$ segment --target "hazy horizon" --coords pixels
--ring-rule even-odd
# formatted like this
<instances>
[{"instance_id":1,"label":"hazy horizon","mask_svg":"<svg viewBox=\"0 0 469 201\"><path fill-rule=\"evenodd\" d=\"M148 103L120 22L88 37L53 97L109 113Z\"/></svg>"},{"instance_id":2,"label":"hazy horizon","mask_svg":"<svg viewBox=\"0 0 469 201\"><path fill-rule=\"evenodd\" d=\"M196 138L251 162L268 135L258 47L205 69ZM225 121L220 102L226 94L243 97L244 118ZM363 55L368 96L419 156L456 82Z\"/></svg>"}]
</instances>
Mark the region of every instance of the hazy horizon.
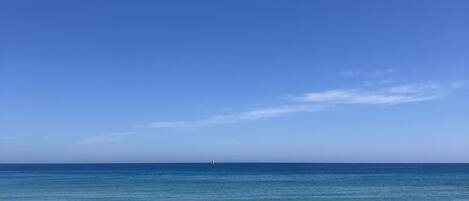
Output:
<instances>
[{"instance_id":1,"label":"hazy horizon","mask_svg":"<svg viewBox=\"0 0 469 201\"><path fill-rule=\"evenodd\" d=\"M383 163L469 163L469 66L467 60L469 53L469 15L468 2L463 0L437 1L340 1L135 1L6 1L0 3L0 163L108 163L240 162Z\"/></svg>"}]
</instances>

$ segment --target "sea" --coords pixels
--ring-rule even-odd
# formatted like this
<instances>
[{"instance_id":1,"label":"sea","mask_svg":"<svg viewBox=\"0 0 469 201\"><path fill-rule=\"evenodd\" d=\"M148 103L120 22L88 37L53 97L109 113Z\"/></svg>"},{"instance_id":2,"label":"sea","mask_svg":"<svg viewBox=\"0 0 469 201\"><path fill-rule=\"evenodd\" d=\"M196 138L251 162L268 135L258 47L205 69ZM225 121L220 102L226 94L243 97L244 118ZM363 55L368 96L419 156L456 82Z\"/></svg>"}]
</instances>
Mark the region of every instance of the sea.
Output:
<instances>
[{"instance_id":1,"label":"sea","mask_svg":"<svg viewBox=\"0 0 469 201\"><path fill-rule=\"evenodd\" d=\"M0 201L219 201L384 201L469 201L469 164L382 164L296 163L187 163L166 164L156 163L154 164L0 164Z\"/></svg>"}]
</instances>

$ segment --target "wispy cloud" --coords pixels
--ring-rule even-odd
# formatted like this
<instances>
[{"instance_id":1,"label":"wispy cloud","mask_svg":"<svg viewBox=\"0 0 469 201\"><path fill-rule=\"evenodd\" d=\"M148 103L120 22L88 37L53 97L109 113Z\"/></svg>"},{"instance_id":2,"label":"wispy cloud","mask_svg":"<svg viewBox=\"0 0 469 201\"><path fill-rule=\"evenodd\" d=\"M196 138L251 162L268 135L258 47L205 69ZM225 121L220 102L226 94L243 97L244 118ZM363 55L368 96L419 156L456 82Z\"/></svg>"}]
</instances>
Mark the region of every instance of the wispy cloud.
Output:
<instances>
[{"instance_id":1,"label":"wispy cloud","mask_svg":"<svg viewBox=\"0 0 469 201\"><path fill-rule=\"evenodd\" d=\"M435 93L443 89L443 87L441 84L429 82L425 82L427 83L421 83L405 85L394 86L389 88L389 92L393 93L410 94L420 94L431 93Z\"/></svg>"},{"instance_id":2,"label":"wispy cloud","mask_svg":"<svg viewBox=\"0 0 469 201\"><path fill-rule=\"evenodd\" d=\"M105 143L114 142L122 140L123 138L127 136L136 134L136 132L112 132L110 133L104 134L92 137L79 141L78 144L86 144Z\"/></svg>"},{"instance_id":3,"label":"wispy cloud","mask_svg":"<svg viewBox=\"0 0 469 201\"><path fill-rule=\"evenodd\" d=\"M182 121L168 121L166 122L155 122L151 123L146 127L155 128L179 128L191 126L188 122Z\"/></svg>"},{"instance_id":4,"label":"wispy cloud","mask_svg":"<svg viewBox=\"0 0 469 201\"><path fill-rule=\"evenodd\" d=\"M393 68L387 68L385 69L380 69L373 71L368 74L371 76L381 76L391 74L395 72L397 70Z\"/></svg>"},{"instance_id":5,"label":"wispy cloud","mask_svg":"<svg viewBox=\"0 0 469 201\"><path fill-rule=\"evenodd\" d=\"M368 71L359 70L351 69L346 69L339 72L340 75L346 77L355 77L359 76L372 77L376 77L388 75L396 72L396 69L394 68L386 68L384 69L379 69Z\"/></svg>"},{"instance_id":6,"label":"wispy cloud","mask_svg":"<svg viewBox=\"0 0 469 201\"><path fill-rule=\"evenodd\" d=\"M340 74L341 75L345 77L352 77L357 76L361 74L362 74L362 72L358 70L346 69L347 70L343 70L339 72Z\"/></svg>"},{"instance_id":7,"label":"wispy cloud","mask_svg":"<svg viewBox=\"0 0 469 201\"><path fill-rule=\"evenodd\" d=\"M190 121L163 121L153 122L144 126L139 126L139 128L144 128L175 129L204 126L236 123L246 121L250 121L281 116L294 113L303 113L323 110L328 108L327 106L317 105L309 105L298 104L294 105L287 105L275 107L256 109L235 114L221 115L215 115L205 119ZM99 135L79 141L78 144L82 145L106 143L110 143L119 141L131 135L137 134L137 132L113 132L110 133Z\"/></svg>"},{"instance_id":8,"label":"wispy cloud","mask_svg":"<svg viewBox=\"0 0 469 201\"><path fill-rule=\"evenodd\" d=\"M250 121L268 118L272 118L294 113L301 113L318 111L326 109L328 107L321 105L302 105L289 105L274 107L266 108L262 108L235 114L223 115L215 115L205 119L192 121L181 121L159 122L155 122L151 123L146 127L155 128L178 128L193 127L211 125L236 123L244 121Z\"/></svg>"},{"instance_id":9,"label":"wispy cloud","mask_svg":"<svg viewBox=\"0 0 469 201\"><path fill-rule=\"evenodd\" d=\"M453 81L449 83L450 87L454 89L458 89L463 87L467 85L464 85L468 83L467 82L457 81Z\"/></svg>"},{"instance_id":10,"label":"wispy cloud","mask_svg":"<svg viewBox=\"0 0 469 201\"><path fill-rule=\"evenodd\" d=\"M215 115L204 119L189 121L159 121L148 124L144 127L151 128L182 128L206 126L211 125L235 123L283 116L295 113L300 113L320 111L335 105L344 104L390 105L426 101L437 99L443 97L445 91L455 86L459 87L463 84L458 83L446 84L447 85L431 82L419 83L403 85L399 85L385 88L373 89L356 88L350 89L342 89L328 90L320 92L312 92L294 96L290 96L289 100L294 102L288 105L266 108L261 108L233 114L223 115ZM394 71L387 69L386 72Z\"/></svg>"},{"instance_id":11,"label":"wispy cloud","mask_svg":"<svg viewBox=\"0 0 469 201\"><path fill-rule=\"evenodd\" d=\"M337 89L306 93L298 95L289 96L290 104L265 108L259 108L238 113L213 115L203 119L184 121L159 121L150 123L139 127L141 129L155 128L160 129L170 129L191 128L214 125L229 124L237 123L284 116L292 114L313 112L320 111L339 105L352 104L377 105L392 105L433 100L444 97L445 92L452 89L461 88L464 84L461 82L451 82L446 84L431 82L423 82L414 84L398 85L383 88L370 87L362 88ZM118 141L128 136L136 134L136 132L114 132L93 137L80 141L79 144L109 143ZM394 70L386 70L387 74Z\"/></svg>"},{"instance_id":12,"label":"wispy cloud","mask_svg":"<svg viewBox=\"0 0 469 201\"><path fill-rule=\"evenodd\" d=\"M317 102L335 104L395 104L413 102L435 99L438 96L430 95L406 95L378 93L363 91L356 89L350 90L331 90L322 92L314 93L307 93L302 96L296 98L296 100L304 102Z\"/></svg>"},{"instance_id":13,"label":"wispy cloud","mask_svg":"<svg viewBox=\"0 0 469 201\"><path fill-rule=\"evenodd\" d=\"M389 105L414 102L425 101L436 99L442 97L443 86L439 84L429 82L427 83L422 83L406 85L395 86L383 89L368 90L359 88L351 89L342 89L330 90L319 92L306 93L292 98L292 100L303 102L318 103L341 104L368 104L372 105L385 104Z\"/></svg>"}]
</instances>

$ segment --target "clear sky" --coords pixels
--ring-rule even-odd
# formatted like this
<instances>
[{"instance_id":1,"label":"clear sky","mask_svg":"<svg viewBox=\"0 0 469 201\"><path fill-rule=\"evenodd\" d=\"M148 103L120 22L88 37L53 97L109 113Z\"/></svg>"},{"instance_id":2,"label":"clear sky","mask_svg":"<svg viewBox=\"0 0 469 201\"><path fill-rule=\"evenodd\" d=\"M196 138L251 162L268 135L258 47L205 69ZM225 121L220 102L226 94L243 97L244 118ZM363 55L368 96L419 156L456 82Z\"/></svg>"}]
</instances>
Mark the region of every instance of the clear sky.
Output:
<instances>
[{"instance_id":1,"label":"clear sky","mask_svg":"<svg viewBox=\"0 0 469 201\"><path fill-rule=\"evenodd\" d=\"M386 1L382 0L338 1L124 1L20 1L1 0L0 6L0 162L204 162L208 161L249 162L469 162L469 36L469 2L464 0Z\"/></svg>"}]
</instances>

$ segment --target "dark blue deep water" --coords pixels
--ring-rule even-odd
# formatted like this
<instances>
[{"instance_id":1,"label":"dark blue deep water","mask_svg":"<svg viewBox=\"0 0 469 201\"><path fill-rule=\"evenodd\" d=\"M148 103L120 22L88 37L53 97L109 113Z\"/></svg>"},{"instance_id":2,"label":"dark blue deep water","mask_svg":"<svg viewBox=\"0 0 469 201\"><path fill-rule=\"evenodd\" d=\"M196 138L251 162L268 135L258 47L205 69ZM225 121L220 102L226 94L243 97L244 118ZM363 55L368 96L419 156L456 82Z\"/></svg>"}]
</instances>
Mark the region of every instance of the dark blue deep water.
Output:
<instances>
[{"instance_id":1,"label":"dark blue deep water","mask_svg":"<svg viewBox=\"0 0 469 201\"><path fill-rule=\"evenodd\" d=\"M286 201L291 200L313 200L330 201L334 200L381 201L458 201L469 200L469 164L318 164L252 163L223 163L213 165L209 164L42 164L28 165L0 164L0 201L92 201L171 201L198 200L202 201L221 200L228 201L241 200L245 201L270 200Z\"/></svg>"}]
</instances>

